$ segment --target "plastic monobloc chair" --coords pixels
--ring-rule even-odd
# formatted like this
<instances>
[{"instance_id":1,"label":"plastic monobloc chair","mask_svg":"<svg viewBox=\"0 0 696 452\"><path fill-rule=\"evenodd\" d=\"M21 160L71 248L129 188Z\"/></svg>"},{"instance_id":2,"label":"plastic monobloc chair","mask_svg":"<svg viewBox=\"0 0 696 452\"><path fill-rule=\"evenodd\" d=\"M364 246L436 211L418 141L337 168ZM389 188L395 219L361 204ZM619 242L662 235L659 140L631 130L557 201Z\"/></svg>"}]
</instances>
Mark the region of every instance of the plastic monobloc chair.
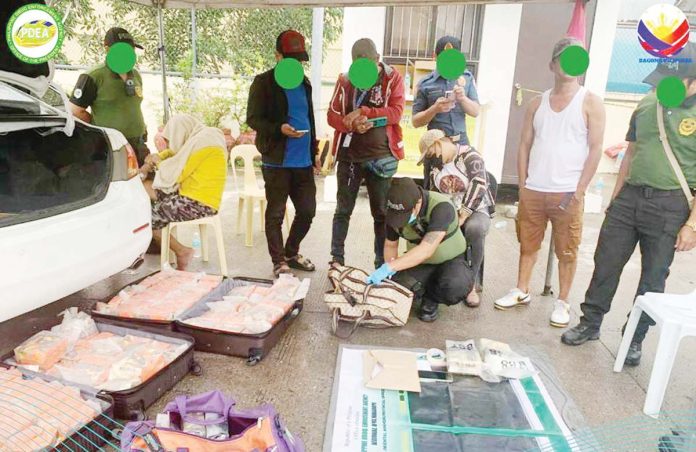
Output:
<instances>
[{"instance_id":1,"label":"plastic monobloc chair","mask_svg":"<svg viewBox=\"0 0 696 452\"><path fill-rule=\"evenodd\" d=\"M267 202L264 189L259 187L255 170L254 169L254 159L262 157L256 146L249 144L242 144L234 147L230 153L230 163L232 167L233 180L239 195L237 218L237 234L241 234L242 221L246 208L246 228L245 245L248 247L253 247L253 213L257 202L259 206L261 231L265 231L265 211ZM243 172L243 187L239 187L235 162L240 157L244 163ZM289 230L289 222L288 211L286 208L285 217L285 224Z\"/></svg>"},{"instance_id":2,"label":"plastic monobloc chair","mask_svg":"<svg viewBox=\"0 0 696 452\"><path fill-rule=\"evenodd\" d=\"M630 315L617 356L614 367L614 372L621 372L632 340L640 318L643 312L650 316L660 328L660 337L647 392L643 412L654 418L658 417L680 342L683 337L696 336L696 291L689 294L680 295L653 293L647 293L637 298Z\"/></svg>"},{"instance_id":3,"label":"plastic monobloc chair","mask_svg":"<svg viewBox=\"0 0 696 452\"><path fill-rule=\"evenodd\" d=\"M217 215L184 222L177 222L171 223L162 229L161 250L161 268L164 270L169 265L170 257L170 236L173 232L172 229L179 226L198 226L201 239L202 257L204 262L208 262L209 258L209 247L207 229L208 225L213 227L217 245L220 267L221 276L227 276L228 272L223 236L222 225L219 213Z\"/></svg>"}]
</instances>

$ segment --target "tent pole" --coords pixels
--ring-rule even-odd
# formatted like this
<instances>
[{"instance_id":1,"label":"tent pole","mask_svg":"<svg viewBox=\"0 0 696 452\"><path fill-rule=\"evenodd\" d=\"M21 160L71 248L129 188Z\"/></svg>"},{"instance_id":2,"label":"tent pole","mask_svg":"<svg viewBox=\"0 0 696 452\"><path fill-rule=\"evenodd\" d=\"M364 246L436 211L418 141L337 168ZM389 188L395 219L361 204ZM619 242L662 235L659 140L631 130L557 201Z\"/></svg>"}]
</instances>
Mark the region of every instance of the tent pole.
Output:
<instances>
[{"instance_id":1,"label":"tent pole","mask_svg":"<svg viewBox=\"0 0 696 452\"><path fill-rule=\"evenodd\" d=\"M163 17L162 6L163 0L159 0L157 4L158 12L159 38L159 49L161 66L162 76L163 107L164 109L163 114L164 124L169 120L169 101L167 92L166 75L166 62L165 57L164 34Z\"/></svg>"},{"instance_id":2,"label":"tent pole","mask_svg":"<svg viewBox=\"0 0 696 452\"><path fill-rule=\"evenodd\" d=\"M321 113L322 70L323 54L324 7L318 7L313 9L312 33L311 54L311 83L313 87L313 101L315 114L315 118L320 118L324 116ZM317 124L316 136L321 136L323 129L323 122L319 121Z\"/></svg>"},{"instance_id":3,"label":"tent pole","mask_svg":"<svg viewBox=\"0 0 696 452\"><path fill-rule=\"evenodd\" d=\"M196 78L197 64L197 35L196 14L196 10L195 6L192 6L191 11L191 35L192 57L192 71L191 75L192 77L193 93L192 95L194 103L197 97L197 89L198 87Z\"/></svg>"}]
</instances>

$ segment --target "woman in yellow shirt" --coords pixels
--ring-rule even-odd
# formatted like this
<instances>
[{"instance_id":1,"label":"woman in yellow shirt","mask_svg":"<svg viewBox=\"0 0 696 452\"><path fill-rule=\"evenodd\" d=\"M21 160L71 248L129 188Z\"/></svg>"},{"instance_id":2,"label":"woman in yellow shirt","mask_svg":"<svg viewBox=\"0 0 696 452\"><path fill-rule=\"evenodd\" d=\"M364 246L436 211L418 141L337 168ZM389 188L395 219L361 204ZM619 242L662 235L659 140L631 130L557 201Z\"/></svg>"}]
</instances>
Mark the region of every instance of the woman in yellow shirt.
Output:
<instances>
[{"instance_id":1,"label":"woman in yellow shirt","mask_svg":"<svg viewBox=\"0 0 696 452\"><path fill-rule=\"evenodd\" d=\"M227 173L227 162L226 145L223 133L219 129L205 126L197 119L187 114L179 114L172 117L167 124L162 134L166 148L157 153L148 156L141 170L145 175L156 169L155 181L145 181L145 187L152 201L152 225L154 238L159 244L161 239L161 229L172 222L188 221L216 215L221 202ZM184 246L171 236L170 248L176 255L178 269L184 270L193 256L193 249Z\"/></svg>"}]
</instances>

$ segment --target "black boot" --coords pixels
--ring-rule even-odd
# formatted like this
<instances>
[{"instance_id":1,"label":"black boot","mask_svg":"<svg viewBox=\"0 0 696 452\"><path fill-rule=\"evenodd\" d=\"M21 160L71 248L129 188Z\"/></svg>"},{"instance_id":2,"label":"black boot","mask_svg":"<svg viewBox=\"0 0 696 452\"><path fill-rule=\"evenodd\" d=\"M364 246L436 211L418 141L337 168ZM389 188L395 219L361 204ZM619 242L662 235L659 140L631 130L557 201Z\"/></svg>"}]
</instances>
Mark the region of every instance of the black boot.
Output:
<instances>
[{"instance_id":1,"label":"black boot","mask_svg":"<svg viewBox=\"0 0 696 452\"><path fill-rule=\"evenodd\" d=\"M437 319L438 315L438 304L435 302L431 302L427 300L423 300L420 309L418 316L419 319L424 322L433 322Z\"/></svg>"},{"instance_id":2,"label":"black boot","mask_svg":"<svg viewBox=\"0 0 696 452\"><path fill-rule=\"evenodd\" d=\"M642 344L637 342L632 342L629 348L625 361L625 365L630 366L639 366L642 354Z\"/></svg>"},{"instance_id":3,"label":"black boot","mask_svg":"<svg viewBox=\"0 0 696 452\"><path fill-rule=\"evenodd\" d=\"M589 340L595 340L599 339L599 329L582 323L568 330L561 335L561 340L564 344L574 346L583 344Z\"/></svg>"}]
</instances>

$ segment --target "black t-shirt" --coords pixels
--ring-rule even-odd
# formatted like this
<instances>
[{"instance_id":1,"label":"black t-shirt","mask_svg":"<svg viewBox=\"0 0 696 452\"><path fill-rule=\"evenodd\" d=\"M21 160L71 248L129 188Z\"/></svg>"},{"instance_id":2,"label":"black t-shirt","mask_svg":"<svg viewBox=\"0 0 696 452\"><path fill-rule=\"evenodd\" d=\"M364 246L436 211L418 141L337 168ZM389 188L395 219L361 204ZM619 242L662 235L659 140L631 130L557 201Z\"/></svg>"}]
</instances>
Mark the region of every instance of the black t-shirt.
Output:
<instances>
[{"instance_id":1,"label":"black t-shirt","mask_svg":"<svg viewBox=\"0 0 696 452\"><path fill-rule=\"evenodd\" d=\"M449 203L440 203L431 211L430 221L425 228L425 234L432 232L447 232L451 224L456 218L456 212L454 206ZM397 231L390 227L387 227L386 236L387 240L392 241L397 241L401 235ZM428 207L427 202L427 198L424 197L425 201L422 206L418 216L419 220L423 219L425 217ZM428 193L424 192L422 193L425 195Z\"/></svg>"}]
</instances>

